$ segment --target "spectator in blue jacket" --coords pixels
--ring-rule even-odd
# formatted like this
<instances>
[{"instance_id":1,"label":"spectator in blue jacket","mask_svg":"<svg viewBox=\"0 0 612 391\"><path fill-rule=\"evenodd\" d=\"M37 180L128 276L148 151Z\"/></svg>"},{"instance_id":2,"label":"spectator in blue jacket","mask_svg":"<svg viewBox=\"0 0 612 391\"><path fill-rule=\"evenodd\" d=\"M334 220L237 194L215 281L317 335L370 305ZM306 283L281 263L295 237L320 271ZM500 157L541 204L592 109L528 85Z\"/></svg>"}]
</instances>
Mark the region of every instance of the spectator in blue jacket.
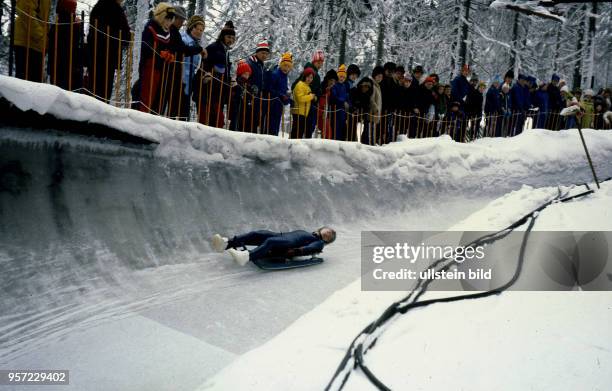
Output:
<instances>
[{"instance_id":1,"label":"spectator in blue jacket","mask_svg":"<svg viewBox=\"0 0 612 391\"><path fill-rule=\"evenodd\" d=\"M192 85L196 72L200 65L202 60L202 53L196 53L185 57L183 61L182 87L183 96L180 105L180 120L189 120L190 114L190 97L193 89ZM204 18L198 15L194 15L188 19L186 30L181 32L181 37L186 47L190 48L195 47L200 47L200 41L204 31L205 25Z\"/></svg>"},{"instance_id":2,"label":"spectator in blue jacket","mask_svg":"<svg viewBox=\"0 0 612 391\"><path fill-rule=\"evenodd\" d=\"M500 88L501 78L498 74L492 80L492 82L486 94L484 111L486 116L486 135L498 134L497 128L501 128L502 120L500 117L501 112L501 92Z\"/></svg>"},{"instance_id":3,"label":"spectator in blue jacket","mask_svg":"<svg viewBox=\"0 0 612 391\"><path fill-rule=\"evenodd\" d=\"M288 90L288 80L287 75L293 67L293 58L291 53L287 52L282 55L279 65L272 70L268 75L267 88L269 89L271 102L270 110L269 129L268 134L274 135L278 135L284 106L290 104L290 98Z\"/></svg>"},{"instance_id":4,"label":"spectator in blue jacket","mask_svg":"<svg viewBox=\"0 0 612 391\"><path fill-rule=\"evenodd\" d=\"M349 84L346 79L347 77L346 65L341 64L337 72L338 78L338 82L334 84L331 90L330 99L331 109L336 112L332 114L335 118L334 125L332 129L332 137L336 140L347 140L346 135L346 127L347 113L349 113L350 105L350 89Z\"/></svg>"},{"instance_id":5,"label":"spectator in blue jacket","mask_svg":"<svg viewBox=\"0 0 612 391\"><path fill-rule=\"evenodd\" d=\"M550 109L549 96L547 89L548 87L547 83L542 82L537 90L534 95L534 106L538 108L538 111L535 117L535 128L543 129L546 128L547 121Z\"/></svg>"},{"instance_id":6,"label":"spectator in blue jacket","mask_svg":"<svg viewBox=\"0 0 612 391\"><path fill-rule=\"evenodd\" d=\"M267 41L263 40L257 44L256 50L254 55L252 55L246 60L253 72L250 81L255 98L254 102L253 125L254 131L260 126L262 131L264 130L267 118L266 118L270 102L267 98L267 94L268 90L265 84L267 77L267 71L265 67L265 61L267 61L270 55L270 49Z\"/></svg>"},{"instance_id":7,"label":"spectator in blue jacket","mask_svg":"<svg viewBox=\"0 0 612 391\"><path fill-rule=\"evenodd\" d=\"M280 233L264 230L254 231L228 239L218 234L214 235L211 240L213 249L218 252L228 251L235 261L242 266L250 261L274 257L291 257L308 255L320 253L326 245L334 242L336 237L336 233L332 228L326 227L322 227L313 232L309 232L302 230L298 230L284 233ZM238 247L246 248L246 246L258 246L250 250L237 250Z\"/></svg>"},{"instance_id":8,"label":"spectator in blue jacket","mask_svg":"<svg viewBox=\"0 0 612 391\"><path fill-rule=\"evenodd\" d=\"M455 102L459 102L463 107L468 94L472 88L470 84L466 78L471 74L471 70L468 64L464 64L461 69L461 73L451 81L451 100Z\"/></svg>"},{"instance_id":9,"label":"spectator in blue jacket","mask_svg":"<svg viewBox=\"0 0 612 391\"><path fill-rule=\"evenodd\" d=\"M511 88L511 96L513 112L514 117L513 122L512 136L522 133L525 120L526 111L529 109L530 103L528 82L526 76L522 74L519 74L517 83Z\"/></svg>"},{"instance_id":10,"label":"spectator in blue jacket","mask_svg":"<svg viewBox=\"0 0 612 391\"><path fill-rule=\"evenodd\" d=\"M548 86L547 90L549 97L549 108L550 112L549 117L549 128L553 130L559 130L561 127L562 121L559 115L560 112L565 106L564 100L561 96L559 84L560 78L557 74L553 74L550 82Z\"/></svg>"}]
</instances>

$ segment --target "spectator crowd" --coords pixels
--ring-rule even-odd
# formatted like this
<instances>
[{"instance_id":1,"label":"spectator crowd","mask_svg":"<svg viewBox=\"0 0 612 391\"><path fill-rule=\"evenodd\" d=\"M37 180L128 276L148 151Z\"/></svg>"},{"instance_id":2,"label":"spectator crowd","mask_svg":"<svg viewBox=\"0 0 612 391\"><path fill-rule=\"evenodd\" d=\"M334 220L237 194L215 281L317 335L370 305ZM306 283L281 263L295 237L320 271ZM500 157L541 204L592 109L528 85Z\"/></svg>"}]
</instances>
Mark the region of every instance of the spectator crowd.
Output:
<instances>
[{"instance_id":1,"label":"spectator crowd","mask_svg":"<svg viewBox=\"0 0 612 391\"><path fill-rule=\"evenodd\" d=\"M236 41L236 28L231 21L226 22L215 41L206 46L201 43L206 21L199 15L189 16L182 6L161 2L153 9L141 35L137 79L130 81L133 35L120 0L99 0L90 11L87 34L83 22L76 13L77 0L57 0L56 16L50 16L50 0L17 0L14 33L15 76L26 80L51 83L68 90L87 93L106 102L112 102L113 91L119 97L121 68L125 67L126 82L134 109L182 120L196 119L199 123L241 131L277 135L285 126L285 107L290 109L290 138L317 137L379 145L394 141L401 133L411 138L448 134L457 141L464 142L480 137L505 137L520 134L529 120L531 127L555 130L579 127L602 129L611 129L610 89L602 88L596 93L591 89L571 91L565 80L555 74L546 81L521 73L515 75L512 70L481 81L470 65L464 63L459 74L446 84L435 72L428 72L421 64L408 69L391 61L376 67L366 76L357 64L328 67L325 73L326 53L317 49L292 82L287 78L295 65L292 54L286 51L278 58L270 59L271 49L266 39L257 43L251 55L232 64L230 52ZM578 116L560 116L561 110L573 106L581 108Z\"/></svg>"}]
</instances>

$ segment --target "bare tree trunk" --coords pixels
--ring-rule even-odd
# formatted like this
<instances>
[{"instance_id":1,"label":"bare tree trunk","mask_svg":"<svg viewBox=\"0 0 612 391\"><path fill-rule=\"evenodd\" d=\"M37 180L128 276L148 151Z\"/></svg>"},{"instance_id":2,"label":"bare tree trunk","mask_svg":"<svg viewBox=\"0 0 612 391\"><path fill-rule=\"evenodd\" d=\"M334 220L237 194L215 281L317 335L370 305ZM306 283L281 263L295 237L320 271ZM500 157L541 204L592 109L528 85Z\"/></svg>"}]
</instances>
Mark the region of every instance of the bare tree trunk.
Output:
<instances>
[{"instance_id":1,"label":"bare tree trunk","mask_svg":"<svg viewBox=\"0 0 612 391\"><path fill-rule=\"evenodd\" d=\"M518 76L518 70L520 62L519 55L518 45L519 35L519 13L515 12L513 25L512 48L512 57L510 67L512 69L516 76Z\"/></svg>"},{"instance_id":2,"label":"bare tree trunk","mask_svg":"<svg viewBox=\"0 0 612 391\"><path fill-rule=\"evenodd\" d=\"M206 20L206 15L207 9L206 4L206 0L192 0L190 1L195 1L196 4L195 15L199 15L205 18Z\"/></svg>"},{"instance_id":3,"label":"bare tree trunk","mask_svg":"<svg viewBox=\"0 0 612 391\"><path fill-rule=\"evenodd\" d=\"M459 43L459 50L458 61L461 67L466 62L467 58L467 42L469 35L468 25L469 21L469 15L471 3L471 0L464 0L463 7L464 14L463 15L463 19L461 22L461 35Z\"/></svg>"},{"instance_id":4,"label":"bare tree trunk","mask_svg":"<svg viewBox=\"0 0 612 391\"><path fill-rule=\"evenodd\" d=\"M579 27L577 44L576 47L576 52L579 57L575 62L573 78L573 88L580 88L582 80L582 70L581 72L582 64L582 60L584 57L582 52L583 48L583 43L585 39L585 23L581 22ZM586 13L586 5L582 7L585 15Z\"/></svg>"},{"instance_id":5,"label":"bare tree trunk","mask_svg":"<svg viewBox=\"0 0 612 391\"><path fill-rule=\"evenodd\" d=\"M333 40L332 27L334 24L334 0L327 0L327 7L328 13L327 11L326 19L328 24L327 27L327 36L325 50L326 53L330 53L332 46Z\"/></svg>"},{"instance_id":6,"label":"bare tree trunk","mask_svg":"<svg viewBox=\"0 0 612 391\"><path fill-rule=\"evenodd\" d=\"M384 54L384 47L385 31L384 12L381 11L381 15L379 23L377 42L377 46L376 65L382 65Z\"/></svg>"},{"instance_id":7,"label":"bare tree trunk","mask_svg":"<svg viewBox=\"0 0 612 391\"><path fill-rule=\"evenodd\" d=\"M594 87L594 79L595 43L596 25L597 3L593 0L592 5L591 17L590 15L589 20L589 33L588 37L589 43L589 55L587 67L586 82L589 87L592 88Z\"/></svg>"},{"instance_id":8,"label":"bare tree trunk","mask_svg":"<svg viewBox=\"0 0 612 391\"><path fill-rule=\"evenodd\" d=\"M346 60L346 56L347 36L347 31L346 26L342 28L341 33L341 38L339 52L339 64L345 64Z\"/></svg>"}]
</instances>

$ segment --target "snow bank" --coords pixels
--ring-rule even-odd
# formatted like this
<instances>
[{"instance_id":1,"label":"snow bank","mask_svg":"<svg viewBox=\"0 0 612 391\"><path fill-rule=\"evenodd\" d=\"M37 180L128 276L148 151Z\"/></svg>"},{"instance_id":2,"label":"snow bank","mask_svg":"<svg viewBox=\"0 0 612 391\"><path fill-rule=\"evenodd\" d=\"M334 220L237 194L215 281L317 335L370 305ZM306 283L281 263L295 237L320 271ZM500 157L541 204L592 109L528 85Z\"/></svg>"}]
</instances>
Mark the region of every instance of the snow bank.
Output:
<instances>
[{"instance_id":1,"label":"snow bank","mask_svg":"<svg viewBox=\"0 0 612 391\"><path fill-rule=\"evenodd\" d=\"M391 323L371 351L365 355L366 365L391 389L443 390L528 390L605 390L612 382L612 353L610 343L612 339L612 307L609 292L506 292L500 296L451 304L439 304L413 311ZM359 280L344 289L338 291L316 309L305 315L273 340L241 357L202 386L201 390L247 389L251 391L277 389L305 390L324 389L353 338L391 303L406 295L399 292L362 292ZM566 203L552 205L541 213L534 229L611 230L612 183L608 182L595 194ZM534 189L526 186L488 204L485 208L456 225L452 229L500 229L558 194L558 188ZM363 374L357 369L350 377L345 390L372 390L372 386ZM427 292L425 298L444 296L449 292ZM580 187L566 190L576 194L585 188Z\"/></svg>"}]
</instances>

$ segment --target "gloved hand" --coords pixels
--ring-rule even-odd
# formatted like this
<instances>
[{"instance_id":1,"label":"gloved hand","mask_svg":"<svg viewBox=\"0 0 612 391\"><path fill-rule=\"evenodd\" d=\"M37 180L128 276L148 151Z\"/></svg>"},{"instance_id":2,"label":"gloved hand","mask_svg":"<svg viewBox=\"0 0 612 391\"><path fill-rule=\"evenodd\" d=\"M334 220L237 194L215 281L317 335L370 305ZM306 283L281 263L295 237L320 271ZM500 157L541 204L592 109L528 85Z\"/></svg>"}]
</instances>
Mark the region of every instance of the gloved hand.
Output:
<instances>
[{"instance_id":1,"label":"gloved hand","mask_svg":"<svg viewBox=\"0 0 612 391\"><path fill-rule=\"evenodd\" d=\"M160 56L165 62L170 63L174 62L175 61L175 57L172 53L167 50L164 50L160 52Z\"/></svg>"}]
</instances>

